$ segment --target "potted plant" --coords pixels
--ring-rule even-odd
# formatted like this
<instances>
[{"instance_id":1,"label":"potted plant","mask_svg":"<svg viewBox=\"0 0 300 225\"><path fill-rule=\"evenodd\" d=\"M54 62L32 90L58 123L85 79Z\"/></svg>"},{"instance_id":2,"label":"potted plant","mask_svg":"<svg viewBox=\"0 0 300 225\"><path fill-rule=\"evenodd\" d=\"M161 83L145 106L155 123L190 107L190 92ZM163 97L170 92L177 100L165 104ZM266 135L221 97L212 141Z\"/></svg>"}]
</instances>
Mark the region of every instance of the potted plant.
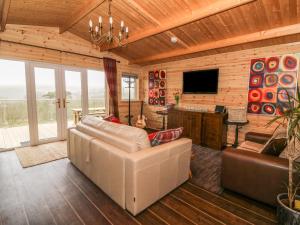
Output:
<instances>
[{"instance_id":1,"label":"potted plant","mask_svg":"<svg viewBox=\"0 0 300 225\"><path fill-rule=\"evenodd\" d=\"M288 100L287 104L287 108L281 115L277 116L268 123L269 126L275 122L280 122L276 129L280 126L286 127L287 131L287 156L289 164L288 176L287 193L282 193L277 196L277 200L279 205L277 209L277 213L278 219L279 224L289 225L300 224L300 212L299 208L298 203L300 203L300 196L297 195L297 191L298 191L300 187L300 183L294 182L295 175L300 174L297 171L295 160L300 156L300 94L299 87L297 87L297 92L296 97L292 96L287 90L285 96Z\"/></svg>"},{"instance_id":2,"label":"potted plant","mask_svg":"<svg viewBox=\"0 0 300 225\"><path fill-rule=\"evenodd\" d=\"M177 91L173 93L174 98L176 102L176 106L177 105L179 104L180 94L179 90L175 90Z\"/></svg>"}]
</instances>

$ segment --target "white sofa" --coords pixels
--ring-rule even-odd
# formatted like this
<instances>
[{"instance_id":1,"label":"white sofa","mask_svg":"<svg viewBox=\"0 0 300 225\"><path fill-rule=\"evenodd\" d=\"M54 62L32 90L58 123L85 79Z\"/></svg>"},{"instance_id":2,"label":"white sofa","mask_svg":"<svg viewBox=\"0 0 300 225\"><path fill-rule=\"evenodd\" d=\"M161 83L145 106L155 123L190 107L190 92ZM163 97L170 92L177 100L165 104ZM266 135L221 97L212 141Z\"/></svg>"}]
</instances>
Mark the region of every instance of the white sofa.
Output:
<instances>
[{"instance_id":1,"label":"white sofa","mask_svg":"<svg viewBox=\"0 0 300 225\"><path fill-rule=\"evenodd\" d=\"M134 216L168 193L186 181L189 176L192 140L184 138L151 148L147 133L142 129L109 122L90 116L86 116L76 127L68 130L68 157L72 163L118 204L124 209L128 209Z\"/></svg>"}]
</instances>

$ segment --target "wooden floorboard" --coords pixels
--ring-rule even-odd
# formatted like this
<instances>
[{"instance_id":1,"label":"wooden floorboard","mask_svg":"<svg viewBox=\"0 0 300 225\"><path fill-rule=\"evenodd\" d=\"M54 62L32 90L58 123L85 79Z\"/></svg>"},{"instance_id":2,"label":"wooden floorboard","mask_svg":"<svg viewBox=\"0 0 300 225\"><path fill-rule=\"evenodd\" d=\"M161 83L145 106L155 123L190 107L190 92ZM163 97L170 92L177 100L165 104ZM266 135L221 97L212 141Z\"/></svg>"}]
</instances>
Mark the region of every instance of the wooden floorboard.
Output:
<instances>
[{"instance_id":1,"label":"wooden floorboard","mask_svg":"<svg viewBox=\"0 0 300 225\"><path fill-rule=\"evenodd\" d=\"M261 225L268 224L274 224L274 221L264 216L263 216L258 212L253 211L239 205L220 196L204 190L205 189L201 189L194 185L190 183L187 183L182 186L182 188L199 197L213 203L223 209L236 215L237 215L242 218L247 218L248 221L255 224L260 223Z\"/></svg>"},{"instance_id":2,"label":"wooden floorboard","mask_svg":"<svg viewBox=\"0 0 300 225\"><path fill-rule=\"evenodd\" d=\"M100 210L105 214L112 223L117 224L140 224L137 220L126 211L116 204L103 192L93 183L89 180L73 166L71 164L67 164L63 161L60 160L53 163L53 166L58 172L65 173L70 181L75 185L76 185L79 190Z\"/></svg>"},{"instance_id":3,"label":"wooden floorboard","mask_svg":"<svg viewBox=\"0 0 300 225\"><path fill-rule=\"evenodd\" d=\"M221 221L204 212L199 209L195 208L182 200L177 198L173 195L168 195L161 200L161 203L171 208L183 216L190 219L190 221L196 224L217 225L219 225L226 224Z\"/></svg>"},{"instance_id":4,"label":"wooden floorboard","mask_svg":"<svg viewBox=\"0 0 300 225\"><path fill-rule=\"evenodd\" d=\"M21 167L14 152L5 152L0 154L0 225L60 225L64 224L81 225L113 224L120 225L135 225L142 224L149 225L184 224L217 225L228 224L232 225L253 224L276 224L275 210L272 208L236 194L228 192L219 195L211 193L193 184L187 182L135 217L115 203L102 191L92 182L70 163L68 159L64 159L25 169Z\"/></svg>"}]
</instances>

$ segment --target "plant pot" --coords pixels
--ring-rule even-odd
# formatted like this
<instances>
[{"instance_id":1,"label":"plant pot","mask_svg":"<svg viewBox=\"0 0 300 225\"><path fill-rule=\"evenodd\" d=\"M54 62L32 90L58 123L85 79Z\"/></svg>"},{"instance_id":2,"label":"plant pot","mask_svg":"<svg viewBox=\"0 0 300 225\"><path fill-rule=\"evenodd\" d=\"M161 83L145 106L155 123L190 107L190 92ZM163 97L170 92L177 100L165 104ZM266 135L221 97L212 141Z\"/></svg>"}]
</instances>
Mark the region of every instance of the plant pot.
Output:
<instances>
[{"instance_id":1,"label":"plant pot","mask_svg":"<svg viewBox=\"0 0 300 225\"><path fill-rule=\"evenodd\" d=\"M278 205L277 210L278 224L281 225L300 225L300 212L297 211L290 208L289 207L287 203L288 195L285 193L277 195L277 199ZM297 195L295 199L300 200L300 196Z\"/></svg>"}]
</instances>

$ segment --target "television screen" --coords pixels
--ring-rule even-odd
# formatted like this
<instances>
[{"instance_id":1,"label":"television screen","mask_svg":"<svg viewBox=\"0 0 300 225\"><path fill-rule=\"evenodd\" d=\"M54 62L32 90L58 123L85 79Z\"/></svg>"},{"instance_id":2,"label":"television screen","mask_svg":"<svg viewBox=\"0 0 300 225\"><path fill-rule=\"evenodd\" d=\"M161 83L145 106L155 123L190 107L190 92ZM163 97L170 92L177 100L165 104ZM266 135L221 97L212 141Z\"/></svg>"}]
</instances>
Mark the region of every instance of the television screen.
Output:
<instances>
[{"instance_id":1,"label":"television screen","mask_svg":"<svg viewBox=\"0 0 300 225\"><path fill-rule=\"evenodd\" d=\"M183 75L183 93L186 94L196 93L201 94L216 94L218 90L218 81L219 69L212 69L210 70L204 70L194 71L184 72Z\"/></svg>"}]
</instances>

